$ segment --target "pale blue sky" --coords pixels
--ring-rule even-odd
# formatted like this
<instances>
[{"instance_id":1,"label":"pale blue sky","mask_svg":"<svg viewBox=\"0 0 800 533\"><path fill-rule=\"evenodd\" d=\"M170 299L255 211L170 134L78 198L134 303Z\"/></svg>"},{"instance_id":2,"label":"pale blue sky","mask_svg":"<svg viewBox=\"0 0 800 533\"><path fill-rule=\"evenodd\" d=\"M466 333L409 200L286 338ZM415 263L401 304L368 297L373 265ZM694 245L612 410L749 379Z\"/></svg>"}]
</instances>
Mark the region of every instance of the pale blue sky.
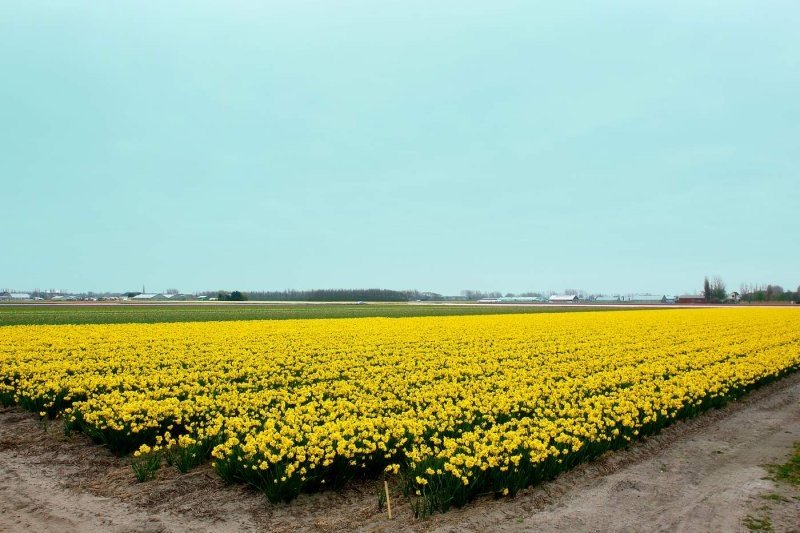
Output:
<instances>
[{"instance_id":1,"label":"pale blue sky","mask_svg":"<svg viewBox=\"0 0 800 533\"><path fill-rule=\"evenodd\" d=\"M800 282L800 2L625 2L345 2L79 2L7 1L0 3L0 217L2 232L1 287L94 290L162 289L367 287L408 288L453 293L465 288L511 291L573 287L606 292L687 292L701 287L703 275L719 275L734 289L742 282L774 282L794 289Z\"/></svg>"}]
</instances>

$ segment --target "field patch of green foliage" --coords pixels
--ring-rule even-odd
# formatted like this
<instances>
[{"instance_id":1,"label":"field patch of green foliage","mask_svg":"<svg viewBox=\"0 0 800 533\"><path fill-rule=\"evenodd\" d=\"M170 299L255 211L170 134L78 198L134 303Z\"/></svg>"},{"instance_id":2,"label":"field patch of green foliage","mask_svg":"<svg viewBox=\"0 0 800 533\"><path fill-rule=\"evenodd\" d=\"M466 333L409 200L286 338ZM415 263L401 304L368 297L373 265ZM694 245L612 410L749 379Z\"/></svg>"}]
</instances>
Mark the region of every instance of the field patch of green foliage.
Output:
<instances>
[{"instance_id":1,"label":"field patch of green foliage","mask_svg":"<svg viewBox=\"0 0 800 533\"><path fill-rule=\"evenodd\" d=\"M800 486L800 443L796 443L793 454L786 463L777 465L771 465L770 469L775 479L788 482L789 483Z\"/></svg>"},{"instance_id":2,"label":"field patch of green foliage","mask_svg":"<svg viewBox=\"0 0 800 533\"><path fill-rule=\"evenodd\" d=\"M130 323L184 322L205 321L260 320L335 318L439 316L502 314L519 314L553 312L596 311L599 308L560 306L535 307L515 306L488 306L470 305L452 306L437 304L420 305L375 303L363 305L351 304L259 304L236 305L215 303L151 305L116 303L101 305L39 304L27 305L13 304L0 307L0 326L13 325ZM630 308L611 308L616 311Z\"/></svg>"}]
</instances>

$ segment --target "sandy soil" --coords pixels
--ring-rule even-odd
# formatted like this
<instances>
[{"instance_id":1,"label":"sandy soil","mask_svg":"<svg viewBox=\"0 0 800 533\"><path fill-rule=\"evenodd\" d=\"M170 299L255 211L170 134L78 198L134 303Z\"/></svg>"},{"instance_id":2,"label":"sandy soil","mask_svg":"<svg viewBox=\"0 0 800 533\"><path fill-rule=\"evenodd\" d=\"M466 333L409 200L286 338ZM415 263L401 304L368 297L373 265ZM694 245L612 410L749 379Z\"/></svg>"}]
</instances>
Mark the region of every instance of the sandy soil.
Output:
<instances>
[{"instance_id":1,"label":"sandy soil","mask_svg":"<svg viewBox=\"0 0 800 533\"><path fill-rule=\"evenodd\" d=\"M800 531L800 489L770 481L765 465L784 462L800 437L800 373L750 394L746 399L672 427L625 450L611 453L541 486L523 491L515 499L485 499L425 520L413 520L409 502L394 494L394 521L377 509L378 482L363 483L338 492L303 496L288 505L271 505L259 494L243 486L225 486L207 466L184 475L163 467L153 482L135 483L127 459L115 457L82 436L64 437L58 422L43 423L19 409L0 409L0 531L336 531L349 530L372 531L484 531L509 530L564 531L747 531L746 521L768 521L775 531Z\"/></svg>"}]
</instances>

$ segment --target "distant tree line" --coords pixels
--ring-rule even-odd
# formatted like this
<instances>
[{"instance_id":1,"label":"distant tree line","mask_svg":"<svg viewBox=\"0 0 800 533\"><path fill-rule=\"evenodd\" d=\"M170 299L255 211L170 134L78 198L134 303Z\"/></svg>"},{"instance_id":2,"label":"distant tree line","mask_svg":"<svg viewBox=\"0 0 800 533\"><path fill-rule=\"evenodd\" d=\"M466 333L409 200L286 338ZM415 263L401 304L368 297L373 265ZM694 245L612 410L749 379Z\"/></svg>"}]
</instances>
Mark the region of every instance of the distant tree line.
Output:
<instances>
[{"instance_id":1,"label":"distant tree line","mask_svg":"<svg viewBox=\"0 0 800 533\"><path fill-rule=\"evenodd\" d=\"M433 301L443 301L450 298L439 293L415 290L406 290L402 291L371 288L373 289L324 289L302 290L264 291L251 291L244 293L240 293L243 299L255 301L279 301L296 302L300 301L329 302L363 301L384 302ZM461 300L475 301L485 298L495 298L520 296L525 297L543 297L547 295L540 292L504 293L497 291L461 290ZM221 301L231 301L234 294L239 292L213 291L202 293L208 296L217 298ZM567 290L566 294L577 294L583 292L574 289Z\"/></svg>"},{"instance_id":2,"label":"distant tree line","mask_svg":"<svg viewBox=\"0 0 800 533\"><path fill-rule=\"evenodd\" d=\"M461 293L462 298L466 300L473 301L488 298L515 297L542 297L547 296L543 293L539 292L533 292L513 293L509 292L504 294L498 291L488 292L477 290L462 290ZM564 294L578 294L578 290L573 290L573 292L567 292Z\"/></svg>"},{"instance_id":3,"label":"distant tree line","mask_svg":"<svg viewBox=\"0 0 800 533\"><path fill-rule=\"evenodd\" d=\"M748 302L792 302L800 302L800 286L797 287L796 291L786 290L779 285L765 284L767 285L751 285L743 284L740 289L741 299Z\"/></svg>"},{"instance_id":4,"label":"distant tree line","mask_svg":"<svg viewBox=\"0 0 800 533\"><path fill-rule=\"evenodd\" d=\"M798 286L796 291L786 290L782 287L778 285L767 284L763 285L753 284L742 284L738 292L734 291L729 294L726 290L726 286L719 276L715 276L711 281L705 276L704 283L703 296L707 302L713 303L717 303L734 300L734 301L755 302L800 302L800 286Z\"/></svg>"},{"instance_id":5,"label":"distant tree line","mask_svg":"<svg viewBox=\"0 0 800 533\"><path fill-rule=\"evenodd\" d=\"M246 301L250 299L249 294L236 290L229 292L221 290L216 293L206 293L207 296L216 297L220 301Z\"/></svg>"},{"instance_id":6,"label":"distant tree line","mask_svg":"<svg viewBox=\"0 0 800 533\"><path fill-rule=\"evenodd\" d=\"M470 301L483 299L486 298L499 298L504 295L500 292L495 291L493 292L485 292L477 290L462 290L461 294L465 300L470 300Z\"/></svg>"},{"instance_id":7,"label":"distant tree line","mask_svg":"<svg viewBox=\"0 0 800 533\"><path fill-rule=\"evenodd\" d=\"M252 291L245 293L238 291L229 292L224 291L208 292L203 294L212 297L216 297L221 301L241 301L245 300L260 301L303 301L326 302L367 301L400 302L405 302L410 299L406 292L383 289L316 289L314 290Z\"/></svg>"},{"instance_id":8,"label":"distant tree line","mask_svg":"<svg viewBox=\"0 0 800 533\"><path fill-rule=\"evenodd\" d=\"M432 292L423 292L416 290L408 290L403 292L409 301L443 301L447 298L441 294L436 293Z\"/></svg>"}]
</instances>

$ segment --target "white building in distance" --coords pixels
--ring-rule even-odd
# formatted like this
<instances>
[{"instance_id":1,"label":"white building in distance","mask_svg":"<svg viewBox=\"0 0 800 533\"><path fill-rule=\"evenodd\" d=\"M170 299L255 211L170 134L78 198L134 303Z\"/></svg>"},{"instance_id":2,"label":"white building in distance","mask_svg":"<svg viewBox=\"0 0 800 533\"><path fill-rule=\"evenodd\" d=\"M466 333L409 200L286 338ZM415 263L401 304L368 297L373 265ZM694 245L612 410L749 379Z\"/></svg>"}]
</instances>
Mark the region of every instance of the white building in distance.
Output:
<instances>
[{"instance_id":1,"label":"white building in distance","mask_svg":"<svg viewBox=\"0 0 800 533\"><path fill-rule=\"evenodd\" d=\"M577 295L552 295L548 300L549 303L576 303L580 300Z\"/></svg>"}]
</instances>

